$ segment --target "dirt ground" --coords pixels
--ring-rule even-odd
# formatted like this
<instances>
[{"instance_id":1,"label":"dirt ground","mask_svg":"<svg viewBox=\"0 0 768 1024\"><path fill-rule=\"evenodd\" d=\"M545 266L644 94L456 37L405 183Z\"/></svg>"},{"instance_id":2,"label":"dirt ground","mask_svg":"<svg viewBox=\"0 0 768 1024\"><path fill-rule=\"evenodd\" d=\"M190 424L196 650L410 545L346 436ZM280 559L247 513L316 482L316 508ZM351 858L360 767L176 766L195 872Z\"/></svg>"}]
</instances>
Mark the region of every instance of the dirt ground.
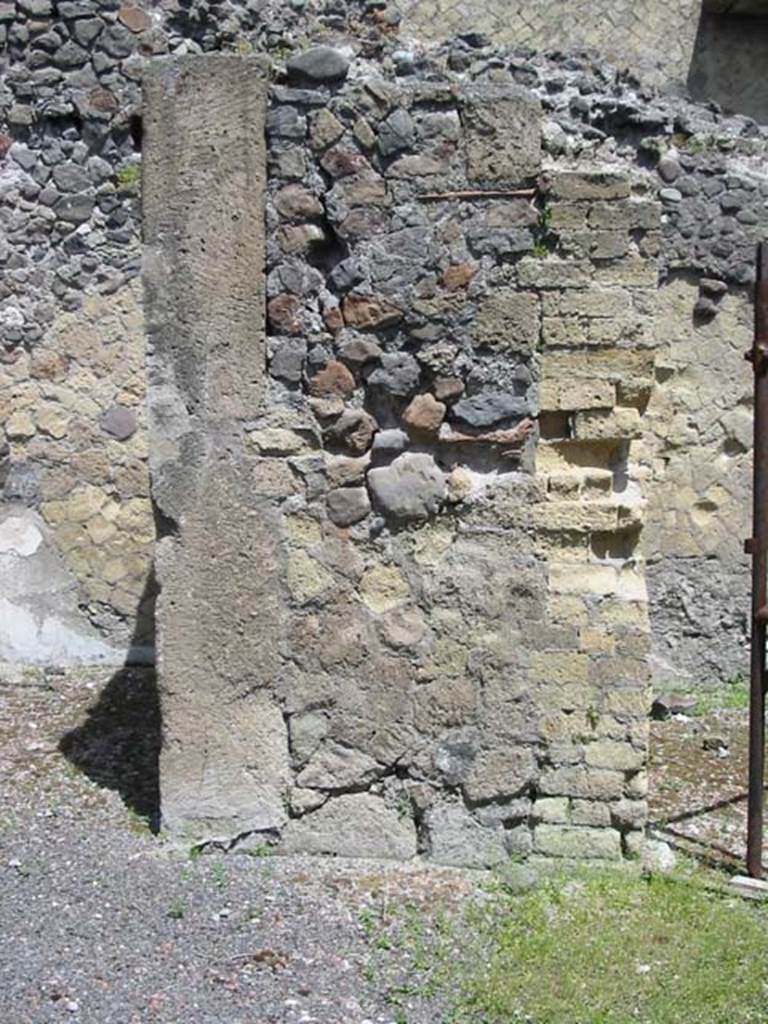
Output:
<instances>
[{"instance_id":1,"label":"dirt ground","mask_svg":"<svg viewBox=\"0 0 768 1024\"><path fill-rule=\"evenodd\" d=\"M650 782L650 814L652 831L675 848L716 867L743 873L746 850L747 794L748 714L746 709L715 709L705 714L677 715L668 720L652 722ZM768 843L763 858L768 863Z\"/></svg>"},{"instance_id":2,"label":"dirt ground","mask_svg":"<svg viewBox=\"0 0 768 1024\"><path fill-rule=\"evenodd\" d=\"M0 945L1 1021L16 1024L70 1021L79 1024L313 1024L432 1024L443 1019L449 994L401 984L414 976L416 949L427 947L442 918L484 896L483 874L412 865L216 853L197 858L151 834L158 807L157 757L160 725L153 678L149 670L124 670L107 679L101 670L0 677ZM655 833L681 848L733 868L744 855L746 742L746 712L734 710L653 723L652 818ZM386 971L381 970L376 947L382 940L378 925L400 914L418 940L388 950Z\"/></svg>"}]
</instances>

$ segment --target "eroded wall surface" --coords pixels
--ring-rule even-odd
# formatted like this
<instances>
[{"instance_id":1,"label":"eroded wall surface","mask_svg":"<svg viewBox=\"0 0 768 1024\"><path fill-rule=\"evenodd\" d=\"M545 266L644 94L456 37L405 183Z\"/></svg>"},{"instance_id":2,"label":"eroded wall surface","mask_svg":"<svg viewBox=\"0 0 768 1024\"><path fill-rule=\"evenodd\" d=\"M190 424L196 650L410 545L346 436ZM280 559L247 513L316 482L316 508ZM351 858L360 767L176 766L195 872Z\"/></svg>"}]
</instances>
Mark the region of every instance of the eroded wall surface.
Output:
<instances>
[{"instance_id":1,"label":"eroded wall surface","mask_svg":"<svg viewBox=\"0 0 768 1024\"><path fill-rule=\"evenodd\" d=\"M655 656L654 673L659 684L694 686L721 673L727 679L746 673L748 659L747 557L744 553L744 539L750 535L752 472L752 371L744 356L752 345L753 323L751 303L742 294L724 297L717 317L700 322L691 312L696 304L699 288L688 279L675 279L660 289L655 332L659 346L656 373L661 385L654 390L648 413L653 471L644 544L648 565L648 586L654 613Z\"/></svg>"}]
</instances>

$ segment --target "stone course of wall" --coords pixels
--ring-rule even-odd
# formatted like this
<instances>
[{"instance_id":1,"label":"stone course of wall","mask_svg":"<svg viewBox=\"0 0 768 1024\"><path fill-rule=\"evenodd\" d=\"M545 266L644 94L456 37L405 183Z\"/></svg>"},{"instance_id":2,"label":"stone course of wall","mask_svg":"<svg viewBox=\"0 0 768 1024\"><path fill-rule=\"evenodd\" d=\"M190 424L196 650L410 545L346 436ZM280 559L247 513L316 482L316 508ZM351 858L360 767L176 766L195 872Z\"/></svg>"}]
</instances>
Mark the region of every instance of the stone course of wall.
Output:
<instances>
[{"instance_id":1,"label":"stone course of wall","mask_svg":"<svg viewBox=\"0 0 768 1024\"><path fill-rule=\"evenodd\" d=\"M680 353L712 344L732 314L745 325L751 266L768 192L764 175L765 131L745 117L724 117L717 109L659 96L653 89L583 54L524 55L470 35L427 50L397 36L400 10L365 4L156 3L151 6L22 0L0 4L3 74L0 92L3 280L0 284L4 440L0 448L4 519L21 519L43 536L41 552L54 559L61 584L44 615L36 612L39 601L34 565L9 542L0 564L2 580L26 580L14 585L13 612L26 618L43 661L121 656L130 644L138 605L148 606L141 579L150 571L151 510L147 496L141 385L134 379L144 340L135 284L140 262L140 84L143 62L154 55L222 50L271 54L278 66L310 39L342 39L348 56L400 81L428 79L437 68L466 83L495 68L538 95L544 111L544 154L560 160L606 164L642 173L663 204L659 265L664 294L669 279L671 316L659 341ZM744 506L746 393L741 391L735 412L721 405L723 362L712 360L713 372L695 383L697 408L718 410L715 421L683 432L684 446L661 424L653 465L665 482L648 510L653 619L659 658L672 666L668 674L700 673L702 643L708 672L731 677L744 647L746 564L733 537L724 542L718 522L736 522ZM686 405L691 375L670 355L674 367L658 375L659 409ZM691 543L688 515L671 516L665 495L680 495L678 470L700 504L695 545ZM683 597L712 576L714 566L723 568L710 601L695 602ZM2 658L23 661L36 646L16 647L10 635L2 640ZM56 635L58 620L80 636L77 642L40 643L41 636ZM685 450L696 443L709 473L691 472ZM141 649L152 639L144 625L134 643ZM121 365L119 379L104 375L113 358ZM680 299L676 275L689 283Z\"/></svg>"}]
</instances>

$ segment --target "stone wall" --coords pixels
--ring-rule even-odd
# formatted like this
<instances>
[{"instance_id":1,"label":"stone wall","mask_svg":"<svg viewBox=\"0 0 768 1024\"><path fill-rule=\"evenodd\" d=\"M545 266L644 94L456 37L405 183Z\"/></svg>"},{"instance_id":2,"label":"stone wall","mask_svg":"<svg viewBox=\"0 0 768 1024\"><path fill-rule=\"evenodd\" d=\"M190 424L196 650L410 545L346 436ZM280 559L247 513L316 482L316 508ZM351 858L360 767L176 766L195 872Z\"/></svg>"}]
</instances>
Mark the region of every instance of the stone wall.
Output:
<instances>
[{"instance_id":1,"label":"stone wall","mask_svg":"<svg viewBox=\"0 0 768 1024\"><path fill-rule=\"evenodd\" d=\"M145 195L153 487L165 531L158 548L160 684L165 735L160 774L165 829L195 841L276 842L282 850L407 858L420 852L443 862L490 866L513 854L615 858L637 849L645 814L649 627L639 536L643 505L642 421L653 382L659 206L623 174L542 168L540 103L493 71L467 86L446 76L412 84L381 75L353 75L339 50L317 47L288 62L285 80L272 86L265 120L259 66L238 57L160 62L147 79ZM261 329L259 125L267 134L267 353Z\"/></svg>"},{"instance_id":2,"label":"stone wall","mask_svg":"<svg viewBox=\"0 0 768 1024\"><path fill-rule=\"evenodd\" d=\"M468 85L492 71L531 91L542 102L544 156L570 165L611 166L636 175L664 204L658 264L665 318L658 336L662 351L649 423L656 422L652 473L663 483L651 500L646 538L651 564L652 623L665 677L731 677L742 669L747 590L746 565L727 526L743 515L748 411L744 365L723 364L739 354L725 341L734 322L747 331L754 241L760 236L766 198L765 131L746 118L659 94L644 80L583 53L535 54L470 35L427 46L415 39L399 9L359 3L156 3L144 8L112 2L21 0L0 4L0 36L3 42L0 138L4 276L0 287L2 416L0 566L6 605L0 629L0 656L5 660L55 662L147 656L152 641L150 555L153 520L148 495L141 367L144 337L137 279L140 262L140 82L146 60L166 53L191 54L219 50L260 55L279 71L290 54L323 37L344 46L355 76L418 83L438 74ZM696 497L694 542L691 514L671 508L689 486ZM688 600L704 581L715 581L707 601ZM702 352L696 373L680 361ZM737 375L745 387L728 390Z\"/></svg>"}]
</instances>

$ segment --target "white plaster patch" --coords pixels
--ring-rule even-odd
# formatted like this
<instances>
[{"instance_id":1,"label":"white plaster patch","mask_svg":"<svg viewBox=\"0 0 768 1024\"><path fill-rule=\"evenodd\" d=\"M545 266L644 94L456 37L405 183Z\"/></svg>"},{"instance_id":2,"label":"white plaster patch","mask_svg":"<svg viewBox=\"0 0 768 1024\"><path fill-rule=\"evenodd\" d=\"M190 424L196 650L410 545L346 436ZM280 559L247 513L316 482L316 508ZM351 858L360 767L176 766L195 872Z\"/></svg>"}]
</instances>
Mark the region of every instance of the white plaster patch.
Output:
<instances>
[{"instance_id":1,"label":"white plaster patch","mask_svg":"<svg viewBox=\"0 0 768 1024\"><path fill-rule=\"evenodd\" d=\"M24 557L29 557L37 551L43 540L42 534L35 524L20 516L10 516L0 524L0 554L14 554Z\"/></svg>"},{"instance_id":2,"label":"white plaster patch","mask_svg":"<svg viewBox=\"0 0 768 1024\"><path fill-rule=\"evenodd\" d=\"M15 662L30 664L55 664L59 665L89 663L119 664L122 660L119 652L107 645L97 637L78 632L60 620L47 615L38 620L29 610L0 597L0 661Z\"/></svg>"}]
</instances>

